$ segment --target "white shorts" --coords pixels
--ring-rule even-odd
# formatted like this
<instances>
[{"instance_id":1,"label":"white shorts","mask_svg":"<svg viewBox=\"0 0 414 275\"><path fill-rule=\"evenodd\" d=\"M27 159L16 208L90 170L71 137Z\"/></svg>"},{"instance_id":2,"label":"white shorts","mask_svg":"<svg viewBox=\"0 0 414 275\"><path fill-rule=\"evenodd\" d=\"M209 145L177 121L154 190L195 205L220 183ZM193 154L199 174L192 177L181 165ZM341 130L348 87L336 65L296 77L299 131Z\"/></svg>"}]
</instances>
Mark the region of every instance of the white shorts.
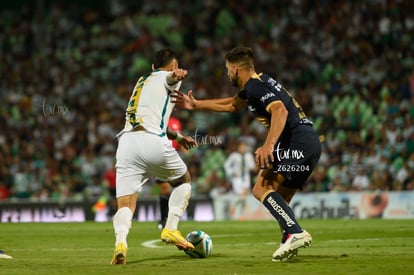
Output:
<instances>
[{"instance_id":1,"label":"white shorts","mask_svg":"<svg viewBox=\"0 0 414 275\"><path fill-rule=\"evenodd\" d=\"M134 194L141 191L143 185L151 176L163 181L172 181L184 175L187 170L186 165L177 152L172 146L172 142L165 136L163 137L143 131L126 132L120 137L116 155L116 197Z\"/></svg>"}]
</instances>

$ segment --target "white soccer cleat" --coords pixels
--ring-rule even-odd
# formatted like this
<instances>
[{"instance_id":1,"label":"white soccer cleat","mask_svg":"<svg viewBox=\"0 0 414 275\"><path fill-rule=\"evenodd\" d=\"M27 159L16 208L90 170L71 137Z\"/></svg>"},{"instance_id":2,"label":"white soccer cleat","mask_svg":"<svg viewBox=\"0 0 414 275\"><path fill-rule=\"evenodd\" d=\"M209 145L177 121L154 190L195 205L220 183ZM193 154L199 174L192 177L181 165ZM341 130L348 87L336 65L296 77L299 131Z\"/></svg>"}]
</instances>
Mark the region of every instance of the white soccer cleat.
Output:
<instances>
[{"instance_id":1,"label":"white soccer cleat","mask_svg":"<svg viewBox=\"0 0 414 275\"><path fill-rule=\"evenodd\" d=\"M0 259L12 259L12 257L6 254L1 250L0 251Z\"/></svg>"},{"instance_id":2,"label":"white soccer cleat","mask_svg":"<svg viewBox=\"0 0 414 275\"><path fill-rule=\"evenodd\" d=\"M302 231L304 232L299 233L289 234L286 240L274 253L272 259L275 262L284 261L293 257L297 255L298 249L303 247L307 247L311 245L312 239L311 235L305 230Z\"/></svg>"}]
</instances>

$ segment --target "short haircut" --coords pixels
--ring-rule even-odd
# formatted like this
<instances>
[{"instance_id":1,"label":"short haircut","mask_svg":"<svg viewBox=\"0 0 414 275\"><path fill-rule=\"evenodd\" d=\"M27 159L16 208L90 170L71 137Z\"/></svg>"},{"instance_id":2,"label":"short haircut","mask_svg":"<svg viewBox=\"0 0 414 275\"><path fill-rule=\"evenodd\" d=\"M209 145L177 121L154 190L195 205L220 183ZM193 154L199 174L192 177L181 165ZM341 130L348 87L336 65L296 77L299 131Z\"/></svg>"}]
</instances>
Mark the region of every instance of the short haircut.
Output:
<instances>
[{"instance_id":1,"label":"short haircut","mask_svg":"<svg viewBox=\"0 0 414 275\"><path fill-rule=\"evenodd\" d=\"M235 64L241 67L254 69L254 58L252 49L248 47L240 46L234 48L225 54L225 60L229 62L230 63Z\"/></svg>"},{"instance_id":2,"label":"short haircut","mask_svg":"<svg viewBox=\"0 0 414 275\"><path fill-rule=\"evenodd\" d=\"M178 57L176 53L170 49L166 48L165 48L158 51L154 54L153 60L154 68L157 69L166 66L171 63L174 59L178 60Z\"/></svg>"}]
</instances>

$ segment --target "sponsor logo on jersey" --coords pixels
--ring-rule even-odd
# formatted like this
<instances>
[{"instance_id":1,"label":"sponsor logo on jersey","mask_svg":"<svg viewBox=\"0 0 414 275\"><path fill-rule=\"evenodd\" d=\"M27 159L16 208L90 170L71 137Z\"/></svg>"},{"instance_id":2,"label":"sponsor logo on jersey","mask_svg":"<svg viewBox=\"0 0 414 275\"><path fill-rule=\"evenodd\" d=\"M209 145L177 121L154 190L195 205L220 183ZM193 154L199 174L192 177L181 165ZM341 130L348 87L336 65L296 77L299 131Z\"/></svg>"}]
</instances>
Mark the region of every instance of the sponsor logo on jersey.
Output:
<instances>
[{"instance_id":1,"label":"sponsor logo on jersey","mask_svg":"<svg viewBox=\"0 0 414 275\"><path fill-rule=\"evenodd\" d=\"M262 100L260 101L264 102L271 97L275 96L276 95L272 92L269 92L267 93L259 99Z\"/></svg>"},{"instance_id":2,"label":"sponsor logo on jersey","mask_svg":"<svg viewBox=\"0 0 414 275\"><path fill-rule=\"evenodd\" d=\"M282 87L282 85L272 78L269 78L268 81L268 83L272 86L279 92L281 91Z\"/></svg>"}]
</instances>

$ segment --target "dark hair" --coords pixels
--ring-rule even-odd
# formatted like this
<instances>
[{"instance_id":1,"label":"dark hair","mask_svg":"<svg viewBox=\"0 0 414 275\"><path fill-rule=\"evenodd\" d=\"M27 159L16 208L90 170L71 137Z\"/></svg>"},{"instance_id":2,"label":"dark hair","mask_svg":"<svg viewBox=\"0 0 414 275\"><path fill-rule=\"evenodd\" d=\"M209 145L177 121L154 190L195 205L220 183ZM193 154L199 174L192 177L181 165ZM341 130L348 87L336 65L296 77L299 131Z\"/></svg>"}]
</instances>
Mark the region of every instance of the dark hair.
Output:
<instances>
[{"instance_id":1,"label":"dark hair","mask_svg":"<svg viewBox=\"0 0 414 275\"><path fill-rule=\"evenodd\" d=\"M165 66L175 59L179 60L178 59L178 57L176 53L170 49L166 48L165 48L156 52L153 59L154 68L157 69Z\"/></svg>"},{"instance_id":2,"label":"dark hair","mask_svg":"<svg viewBox=\"0 0 414 275\"><path fill-rule=\"evenodd\" d=\"M225 54L225 58L229 63L233 63L238 65L242 67L245 67L254 68L254 64L253 60L254 58L252 49L248 47L240 46L234 48Z\"/></svg>"}]
</instances>

